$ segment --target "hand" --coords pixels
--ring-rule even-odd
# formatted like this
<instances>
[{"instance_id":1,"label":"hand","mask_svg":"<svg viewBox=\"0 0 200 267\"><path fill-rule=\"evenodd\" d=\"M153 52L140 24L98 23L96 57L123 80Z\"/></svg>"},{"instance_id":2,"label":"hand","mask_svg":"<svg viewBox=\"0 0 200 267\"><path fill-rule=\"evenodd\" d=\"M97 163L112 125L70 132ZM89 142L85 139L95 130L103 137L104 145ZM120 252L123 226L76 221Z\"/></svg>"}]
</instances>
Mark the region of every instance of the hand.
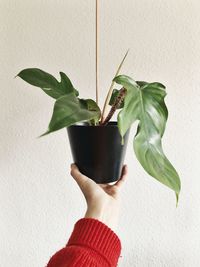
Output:
<instances>
[{"instance_id":1,"label":"hand","mask_svg":"<svg viewBox=\"0 0 200 267\"><path fill-rule=\"evenodd\" d=\"M120 179L116 183L112 185L108 184L98 184L86 176L81 173L76 165L72 163L71 168L71 174L79 186L85 197L87 204L87 210L84 218L93 218L98 220L104 223L114 231L116 231L118 223L120 206L120 190L127 176L128 169L126 165L123 166L122 173Z\"/></svg>"}]
</instances>

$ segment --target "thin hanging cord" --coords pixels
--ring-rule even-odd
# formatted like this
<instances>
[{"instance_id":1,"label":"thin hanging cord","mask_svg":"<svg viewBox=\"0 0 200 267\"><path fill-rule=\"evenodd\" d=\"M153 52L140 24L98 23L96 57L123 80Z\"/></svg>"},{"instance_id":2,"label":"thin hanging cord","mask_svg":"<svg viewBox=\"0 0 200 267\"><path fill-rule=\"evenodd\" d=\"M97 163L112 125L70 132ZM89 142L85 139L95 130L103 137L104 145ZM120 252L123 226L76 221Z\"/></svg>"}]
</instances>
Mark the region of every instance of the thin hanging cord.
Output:
<instances>
[{"instance_id":1,"label":"thin hanging cord","mask_svg":"<svg viewBox=\"0 0 200 267\"><path fill-rule=\"evenodd\" d=\"M96 35L95 40L96 45L95 50L96 56L95 54L96 62L96 102L98 105L98 0L96 0L96 27L95 31Z\"/></svg>"}]
</instances>

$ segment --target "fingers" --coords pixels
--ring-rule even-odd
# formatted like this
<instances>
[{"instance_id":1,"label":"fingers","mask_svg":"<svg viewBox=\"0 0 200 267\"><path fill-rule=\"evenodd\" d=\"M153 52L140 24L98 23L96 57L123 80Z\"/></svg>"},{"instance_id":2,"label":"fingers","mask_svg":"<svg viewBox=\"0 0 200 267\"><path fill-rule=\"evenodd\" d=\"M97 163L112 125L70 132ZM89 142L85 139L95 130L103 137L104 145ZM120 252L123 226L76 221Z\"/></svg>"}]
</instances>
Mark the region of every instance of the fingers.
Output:
<instances>
[{"instance_id":1,"label":"fingers","mask_svg":"<svg viewBox=\"0 0 200 267\"><path fill-rule=\"evenodd\" d=\"M71 175L77 183L82 191L83 191L85 187L85 183L90 179L81 173L76 165L77 164L71 164Z\"/></svg>"},{"instance_id":2,"label":"fingers","mask_svg":"<svg viewBox=\"0 0 200 267\"><path fill-rule=\"evenodd\" d=\"M95 182L86 176L81 173L76 165L77 164L71 164L71 175L77 183L83 194L84 195L87 202L91 199L91 197L94 193L98 187L97 186Z\"/></svg>"},{"instance_id":3,"label":"fingers","mask_svg":"<svg viewBox=\"0 0 200 267\"><path fill-rule=\"evenodd\" d=\"M128 172L128 168L127 165L124 165L122 171L120 179L115 183L115 187L120 188L121 188L121 187L126 179L127 177Z\"/></svg>"}]
</instances>

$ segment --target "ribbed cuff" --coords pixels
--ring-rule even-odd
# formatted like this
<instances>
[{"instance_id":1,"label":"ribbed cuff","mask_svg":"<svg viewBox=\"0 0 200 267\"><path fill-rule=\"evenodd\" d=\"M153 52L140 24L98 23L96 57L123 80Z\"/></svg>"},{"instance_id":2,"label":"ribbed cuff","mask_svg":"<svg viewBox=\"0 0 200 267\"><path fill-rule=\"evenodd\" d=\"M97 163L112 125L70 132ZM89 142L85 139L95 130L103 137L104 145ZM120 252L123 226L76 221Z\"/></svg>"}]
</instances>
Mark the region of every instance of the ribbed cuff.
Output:
<instances>
[{"instance_id":1,"label":"ribbed cuff","mask_svg":"<svg viewBox=\"0 0 200 267\"><path fill-rule=\"evenodd\" d=\"M67 245L69 246L72 245L83 246L88 248L98 253L109 262L110 266L116 266L120 255L121 249L121 244L119 239L117 235L107 226L101 222L95 219L89 218L84 218L82 219L81 219L75 224L74 229L70 238Z\"/></svg>"}]
</instances>

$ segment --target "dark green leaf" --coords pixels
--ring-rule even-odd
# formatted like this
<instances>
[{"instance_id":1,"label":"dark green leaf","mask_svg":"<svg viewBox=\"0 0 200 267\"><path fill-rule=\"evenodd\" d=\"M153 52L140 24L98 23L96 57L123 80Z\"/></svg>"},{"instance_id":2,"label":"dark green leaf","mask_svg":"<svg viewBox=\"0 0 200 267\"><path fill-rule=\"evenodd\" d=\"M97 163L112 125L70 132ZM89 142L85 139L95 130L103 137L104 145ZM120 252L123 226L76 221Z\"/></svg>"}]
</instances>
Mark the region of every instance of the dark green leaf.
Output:
<instances>
[{"instance_id":1,"label":"dark green leaf","mask_svg":"<svg viewBox=\"0 0 200 267\"><path fill-rule=\"evenodd\" d=\"M79 95L76 89L74 89L72 84L68 77L62 72L60 72L61 80L61 82L59 82L50 74L39 69L35 68L28 68L30 69L25 69L23 70L17 75L25 81L34 86L40 87L46 94L56 99L64 95L74 92L75 95Z\"/></svg>"},{"instance_id":2,"label":"dark green leaf","mask_svg":"<svg viewBox=\"0 0 200 267\"><path fill-rule=\"evenodd\" d=\"M48 130L44 135L45 135L58 130L62 128L67 127L76 123L84 121L97 120L99 120L100 116L100 110L95 101L94 101L90 99L86 99L86 100L77 98L74 93L70 93L70 94L63 96L58 99L57 100L54 106L53 114L49 125Z\"/></svg>"},{"instance_id":3,"label":"dark green leaf","mask_svg":"<svg viewBox=\"0 0 200 267\"><path fill-rule=\"evenodd\" d=\"M159 181L175 191L176 195L178 196L180 189L180 180L176 171L165 155L162 148L161 139L164 132L168 114L164 99L166 95L165 87L159 83L136 82L129 77L121 75L115 78L114 80L128 90L125 99L124 107L120 112L118 116L118 124L121 135L124 136L127 130L135 120L139 120L138 130L134 140L134 147L135 153L142 166L148 173Z\"/></svg>"},{"instance_id":4,"label":"dark green leaf","mask_svg":"<svg viewBox=\"0 0 200 267\"><path fill-rule=\"evenodd\" d=\"M60 71L61 80L60 85L62 89L63 93L64 91L66 95L67 94L73 92L74 92L77 97L79 94L79 93L73 86L70 80L65 73L61 72Z\"/></svg>"},{"instance_id":5,"label":"dark green leaf","mask_svg":"<svg viewBox=\"0 0 200 267\"><path fill-rule=\"evenodd\" d=\"M147 82L143 81L136 81L137 85L141 86L140 87L145 85L148 84Z\"/></svg>"},{"instance_id":6,"label":"dark green leaf","mask_svg":"<svg viewBox=\"0 0 200 267\"><path fill-rule=\"evenodd\" d=\"M111 107L114 103L119 94L119 91L121 90L114 89L113 90L110 100L109 105L111 105ZM121 104L118 109L120 109L124 107L124 99Z\"/></svg>"}]
</instances>

